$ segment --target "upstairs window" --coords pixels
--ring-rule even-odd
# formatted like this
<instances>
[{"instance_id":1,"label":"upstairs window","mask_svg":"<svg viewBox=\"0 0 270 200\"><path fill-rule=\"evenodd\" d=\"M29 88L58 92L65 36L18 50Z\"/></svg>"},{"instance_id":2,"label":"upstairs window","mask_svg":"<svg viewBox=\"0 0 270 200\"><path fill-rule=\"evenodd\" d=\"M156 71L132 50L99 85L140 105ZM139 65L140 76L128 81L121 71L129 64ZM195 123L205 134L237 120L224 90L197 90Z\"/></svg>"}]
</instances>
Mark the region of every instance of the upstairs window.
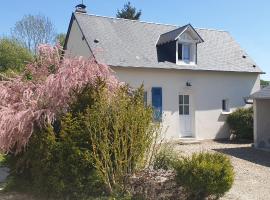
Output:
<instances>
[{"instance_id":1,"label":"upstairs window","mask_svg":"<svg viewBox=\"0 0 270 200\"><path fill-rule=\"evenodd\" d=\"M184 43L178 43L178 63L181 64L192 64L194 61L194 56L192 54L195 52L192 49L192 44Z\"/></svg>"},{"instance_id":2,"label":"upstairs window","mask_svg":"<svg viewBox=\"0 0 270 200\"><path fill-rule=\"evenodd\" d=\"M183 60L191 61L190 60L190 45L186 44L184 44L183 46L182 44L183 52Z\"/></svg>"}]
</instances>

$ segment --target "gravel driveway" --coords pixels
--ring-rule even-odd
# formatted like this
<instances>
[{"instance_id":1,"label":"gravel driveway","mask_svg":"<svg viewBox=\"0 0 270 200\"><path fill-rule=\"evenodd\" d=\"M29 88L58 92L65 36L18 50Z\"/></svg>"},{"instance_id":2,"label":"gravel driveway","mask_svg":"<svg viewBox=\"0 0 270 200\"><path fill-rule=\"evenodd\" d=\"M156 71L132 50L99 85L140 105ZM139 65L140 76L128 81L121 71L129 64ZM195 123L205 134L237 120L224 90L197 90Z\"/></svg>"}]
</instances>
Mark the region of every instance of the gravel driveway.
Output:
<instances>
[{"instance_id":1,"label":"gravel driveway","mask_svg":"<svg viewBox=\"0 0 270 200\"><path fill-rule=\"evenodd\" d=\"M255 149L251 147L251 144L233 144L226 142L203 141L202 143L198 144L176 145L176 149L184 153L190 154L194 152L206 151L219 152L226 154L230 157L235 171L235 181L232 188L221 200L270 200L270 152Z\"/></svg>"}]
</instances>

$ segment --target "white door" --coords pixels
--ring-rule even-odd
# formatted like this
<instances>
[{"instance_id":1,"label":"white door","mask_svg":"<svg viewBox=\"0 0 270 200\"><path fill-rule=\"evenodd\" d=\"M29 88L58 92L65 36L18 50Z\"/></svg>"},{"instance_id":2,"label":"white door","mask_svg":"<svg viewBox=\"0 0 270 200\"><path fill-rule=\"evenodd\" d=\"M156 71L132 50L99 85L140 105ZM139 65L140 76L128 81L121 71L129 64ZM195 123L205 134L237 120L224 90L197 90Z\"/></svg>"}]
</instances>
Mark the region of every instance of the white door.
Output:
<instances>
[{"instance_id":1,"label":"white door","mask_svg":"<svg viewBox=\"0 0 270 200\"><path fill-rule=\"evenodd\" d=\"M179 97L179 114L180 124L180 128L181 134L180 132L180 137L191 137L192 135L192 117L191 96L188 94L180 94Z\"/></svg>"}]
</instances>

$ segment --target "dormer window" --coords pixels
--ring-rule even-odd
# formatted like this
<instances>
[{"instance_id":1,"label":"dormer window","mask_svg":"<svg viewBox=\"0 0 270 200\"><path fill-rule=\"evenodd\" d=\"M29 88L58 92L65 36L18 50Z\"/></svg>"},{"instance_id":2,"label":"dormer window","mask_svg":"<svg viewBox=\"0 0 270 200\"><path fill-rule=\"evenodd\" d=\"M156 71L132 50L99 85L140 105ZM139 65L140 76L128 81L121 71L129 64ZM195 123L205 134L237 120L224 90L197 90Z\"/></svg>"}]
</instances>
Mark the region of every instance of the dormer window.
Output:
<instances>
[{"instance_id":1,"label":"dormer window","mask_svg":"<svg viewBox=\"0 0 270 200\"><path fill-rule=\"evenodd\" d=\"M176 62L178 64L195 64L196 52L196 45L192 43L182 42L180 41L176 43L178 44L178 45L176 49L177 50L178 58Z\"/></svg>"},{"instance_id":2,"label":"dormer window","mask_svg":"<svg viewBox=\"0 0 270 200\"><path fill-rule=\"evenodd\" d=\"M158 62L162 62L166 61L175 63L179 65L195 65L197 60L197 44L203 42L203 40L194 28L189 24L184 26L165 33L161 35L160 36L158 40L156 46L157 46Z\"/></svg>"},{"instance_id":3,"label":"dormer window","mask_svg":"<svg viewBox=\"0 0 270 200\"><path fill-rule=\"evenodd\" d=\"M178 43L178 60L183 61L189 63L191 60L191 46L190 44L186 44Z\"/></svg>"}]
</instances>

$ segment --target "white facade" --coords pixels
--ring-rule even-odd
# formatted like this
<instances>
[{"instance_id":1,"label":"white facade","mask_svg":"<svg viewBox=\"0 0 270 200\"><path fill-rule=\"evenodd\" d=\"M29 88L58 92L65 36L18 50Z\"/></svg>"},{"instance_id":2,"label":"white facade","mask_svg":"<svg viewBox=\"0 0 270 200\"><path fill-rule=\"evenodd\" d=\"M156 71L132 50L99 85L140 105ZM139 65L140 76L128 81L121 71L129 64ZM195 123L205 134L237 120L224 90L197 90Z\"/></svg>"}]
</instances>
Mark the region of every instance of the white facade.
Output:
<instances>
[{"instance_id":1,"label":"white facade","mask_svg":"<svg viewBox=\"0 0 270 200\"><path fill-rule=\"evenodd\" d=\"M260 79L258 74L252 73L222 72L199 71L156 69L134 68L113 67L112 69L116 72L116 76L122 81L129 83L133 87L138 87L143 83L148 96L148 103L151 104L151 87L162 87L163 117L163 124L165 128L168 128L166 134L166 139L179 139L182 135L181 133L179 109L179 95L190 95L191 105L190 105L192 125L192 137L199 139L210 139L225 138L229 136L229 133L225 122L227 114L222 112L222 99L229 99L229 107L233 110L237 108L245 106L243 98L248 96L252 93L259 90L260 86ZM186 82L190 82L192 86L186 86Z\"/></svg>"},{"instance_id":2,"label":"white facade","mask_svg":"<svg viewBox=\"0 0 270 200\"><path fill-rule=\"evenodd\" d=\"M143 83L147 94L147 101L151 106L151 91L153 87L162 87L162 107L163 115L162 120L164 128L167 128L166 139L178 139L184 136L190 136L199 139L210 139L225 138L229 136L229 132L225 123L227 114L222 112L222 100L226 100L231 111L237 108L245 106L244 98L260 89L260 80L259 73L233 72L189 70L163 69L125 67L112 67L119 79L129 84L133 87L138 87ZM76 20L72 24L67 44L66 43L67 54L74 56L80 56L91 57L91 52ZM188 116L179 116L179 95L189 95L190 99L190 111ZM191 86L187 86L188 81Z\"/></svg>"},{"instance_id":3,"label":"white facade","mask_svg":"<svg viewBox=\"0 0 270 200\"><path fill-rule=\"evenodd\" d=\"M254 143L255 147L260 148L270 148L270 119L269 115L270 111L270 99L266 99L254 99L254 107L253 105L254 113Z\"/></svg>"}]
</instances>

